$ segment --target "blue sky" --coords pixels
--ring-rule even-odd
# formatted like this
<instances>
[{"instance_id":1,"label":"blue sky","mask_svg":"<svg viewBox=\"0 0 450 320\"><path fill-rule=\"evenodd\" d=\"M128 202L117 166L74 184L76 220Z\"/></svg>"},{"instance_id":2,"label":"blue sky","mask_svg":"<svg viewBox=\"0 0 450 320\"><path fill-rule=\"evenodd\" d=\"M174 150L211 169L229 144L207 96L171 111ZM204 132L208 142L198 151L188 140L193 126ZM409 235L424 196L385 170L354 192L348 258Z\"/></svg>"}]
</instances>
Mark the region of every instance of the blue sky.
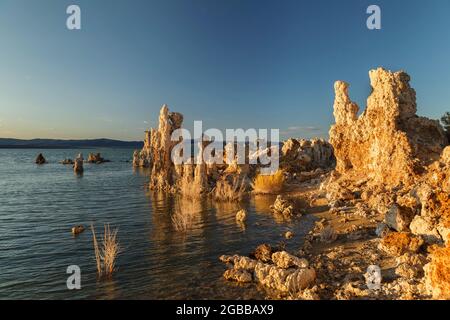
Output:
<instances>
[{"instance_id":1,"label":"blue sky","mask_svg":"<svg viewBox=\"0 0 450 320\"><path fill-rule=\"evenodd\" d=\"M380 66L393 70L404 69L412 76L412 84L418 94L419 115L437 118L450 108L450 4L448 0L412 1L344 0L340 1L312 0L162 0L158 1L92 0L0 0L0 137L96 138L104 137L128 140L143 139L143 129L156 125L159 107L164 103L185 115L185 127L191 128L194 120L204 120L204 128L279 128L283 135L303 137L326 136L332 122L333 84L336 80L349 81L351 97L363 108L370 92L368 70ZM66 27L66 7L77 3L82 9L82 31L69 31ZM371 4L380 5L382 12L382 31L371 31L366 28L366 8Z\"/></svg>"}]
</instances>

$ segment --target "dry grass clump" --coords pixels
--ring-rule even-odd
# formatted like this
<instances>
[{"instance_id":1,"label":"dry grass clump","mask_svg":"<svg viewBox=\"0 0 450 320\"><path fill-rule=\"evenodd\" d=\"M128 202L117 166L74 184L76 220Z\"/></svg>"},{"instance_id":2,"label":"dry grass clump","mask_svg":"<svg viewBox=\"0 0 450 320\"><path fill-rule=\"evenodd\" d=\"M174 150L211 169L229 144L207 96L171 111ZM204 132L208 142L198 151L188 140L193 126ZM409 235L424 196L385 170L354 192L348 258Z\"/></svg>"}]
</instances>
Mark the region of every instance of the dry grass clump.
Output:
<instances>
[{"instance_id":1,"label":"dry grass clump","mask_svg":"<svg viewBox=\"0 0 450 320\"><path fill-rule=\"evenodd\" d=\"M429 257L432 261L424 267L426 284L427 288L435 299L443 299L447 300L450 299L450 247L446 247L432 246L430 249L430 253Z\"/></svg>"},{"instance_id":2,"label":"dry grass clump","mask_svg":"<svg viewBox=\"0 0 450 320\"><path fill-rule=\"evenodd\" d=\"M171 217L172 224L176 231L185 232L191 229L196 221L196 219L200 217L202 210L202 201L193 199L188 199L183 196L180 196L175 203L174 210Z\"/></svg>"},{"instance_id":3,"label":"dry grass clump","mask_svg":"<svg viewBox=\"0 0 450 320\"><path fill-rule=\"evenodd\" d=\"M245 179L242 179L237 176L229 176L221 179L216 182L216 186L212 191L213 198L218 201L239 201L243 199L246 194L246 186Z\"/></svg>"},{"instance_id":4,"label":"dry grass clump","mask_svg":"<svg viewBox=\"0 0 450 320\"><path fill-rule=\"evenodd\" d=\"M115 270L115 262L118 255L120 251L120 248L117 237L118 229L111 230L109 224L104 224L104 233L102 239L102 244L100 248L96 236L94 225L91 225L91 229L93 234L93 243L94 247L97 270L99 276L105 275L110 277Z\"/></svg>"},{"instance_id":5,"label":"dry grass clump","mask_svg":"<svg viewBox=\"0 0 450 320\"><path fill-rule=\"evenodd\" d=\"M270 194L279 193L282 189L284 185L285 179L283 170L277 170L277 172L272 175L264 175L258 174L255 178L252 184L253 190L254 188L254 193L259 194Z\"/></svg>"},{"instance_id":6,"label":"dry grass clump","mask_svg":"<svg viewBox=\"0 0 450 320\"><path fill-rule=\"evenodd\" d=\"M202 186L195 182L193 178L187 175L183 175L181 179L180 179L178 183L179 193L185 198L194 200L200 198L202 195Z\"/></svg>"},{"instance_id":7,"label":"dry grass clump","mask_svg":"<svg viewBox=\"0 0 450 320\"><path fill-rule=\"evenodd\" d=\"M400 256L407 252L417 252L423 243L422 239L417 237L413 237L409 234L404 232L392 232L383 238L380 244L381 248L388 253L395 256Z\"/></svg>"}]
</instances>

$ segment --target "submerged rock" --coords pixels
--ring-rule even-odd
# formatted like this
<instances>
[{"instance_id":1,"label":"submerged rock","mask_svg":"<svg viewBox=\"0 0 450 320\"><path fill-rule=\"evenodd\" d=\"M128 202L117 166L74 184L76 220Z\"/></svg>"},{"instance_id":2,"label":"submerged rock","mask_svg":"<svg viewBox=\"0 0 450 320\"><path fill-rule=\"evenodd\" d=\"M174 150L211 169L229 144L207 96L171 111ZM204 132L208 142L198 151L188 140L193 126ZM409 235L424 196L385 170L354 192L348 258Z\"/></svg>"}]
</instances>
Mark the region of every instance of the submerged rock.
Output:
<instances>
[{"instance_id":1,"label":"submerged rock","mask_svg":"<svg viewBox=\"0 0 450 320\"><path fill-rule=\"evenodd\" d=\"M73 233L71 234L77 235L85 231L85 227L81 225L77 225L79 226L72 227L71 232Z\"/></svg>"},{"instance_id":2,"label":"submerged rock","mask_svg":"<svg viewBox=\"0 0 450 320\"><path fill-rule=\"evenodd\" d=\"M241 209L243 210L238 211L236 215L236 221L241 222L241 223L245 222L247 217L247 213L245 209Z\"/></svg>"}]
</instances>

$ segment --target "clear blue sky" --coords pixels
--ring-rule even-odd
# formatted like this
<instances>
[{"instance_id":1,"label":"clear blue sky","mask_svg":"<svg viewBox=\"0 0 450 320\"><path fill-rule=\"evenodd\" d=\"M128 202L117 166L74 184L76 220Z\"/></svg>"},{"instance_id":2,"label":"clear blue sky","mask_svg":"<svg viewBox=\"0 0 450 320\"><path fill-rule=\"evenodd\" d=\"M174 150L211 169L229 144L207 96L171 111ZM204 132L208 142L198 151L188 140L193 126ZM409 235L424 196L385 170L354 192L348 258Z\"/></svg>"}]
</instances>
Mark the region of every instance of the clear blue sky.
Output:
<instances>
[{"instance_id":1,"label":"clear blue sky","mask_svg":"<svg viewBox=\"0 0 450 320\"><path fill-rule=\"evenodd\" d=\"M368 70L381 65L392 70L405 69L412 77L412 84L418 92L419 114L435 118L450 109L450 0L416 1L343 0L339 1L311 0L178 0L141 1L135 0L39 0L0 0L0 137L98 138L103 137L131 140L142 139L144 128L156 125L159 107L164 103L185 115L186 127L190 128L194 120L203 120L206 128L278 128L287 136L326 136L332 122L333 84L335 80L345 80L351 84L351 97L364 108L369 89ZM66 9L69 4L78 4L82 11L82 31L66 30ZM371 4L378 4L382 10L382 31L371 31L366 28L366 8Z\"/></svg>"}]
</instances>

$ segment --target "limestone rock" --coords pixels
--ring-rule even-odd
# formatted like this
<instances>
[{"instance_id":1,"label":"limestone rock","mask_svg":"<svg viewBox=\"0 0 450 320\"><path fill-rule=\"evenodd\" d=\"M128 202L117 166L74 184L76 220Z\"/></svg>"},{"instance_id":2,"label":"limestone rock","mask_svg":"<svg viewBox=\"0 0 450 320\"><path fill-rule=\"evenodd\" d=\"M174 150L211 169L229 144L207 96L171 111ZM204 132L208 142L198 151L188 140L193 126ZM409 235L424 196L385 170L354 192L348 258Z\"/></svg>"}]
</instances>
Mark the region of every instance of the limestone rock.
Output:
<instances>
[{"instance_id":1,"label":"limestone rock","mask_svg":"<svg viewBox=\"0 0 450 320\"><path fill-rule=\"evenodd\" d=\"M423 268L426 263L426 257L422 255L408 252L401 256L396 259L397 266L395 272L399 276L409 279L415 279L423 277Z\"/></svg>"},{"instance_id":2,"label":"limestone rock","mask_svg":"<svg viewBox=\"0 0 450 320\"><path fill-rule=\"evenodd\" d=\"M102 155L99 153L89 153L88 156L87 162L90 163L94 163L98 164L106 162L110 162L109 161L100 156Z\"/></svg>"},{"instance_id":3,"label":"limestone rock","mask_svg":"<svg viewBox=\"0 0 450 320\"><path fill-rule=\"evenodd\" d=\"M260 244L256 249L254 253L255 258L260 261L265 262L270 262L272 258L272 255L273 251L270 245L266 244Z\"/></svg>"},{"instance_id":4,"label":"limestone rock","mask_svg":"<svg viewBox=\"0 0 450 320\"><path fill-rule=\"evenodd\" d=\"M399 256L404 254L408 252L415 253L419 250L422 245L424 241L419 237L414 237L407 233L403 232L392 232L383 238L379 245L379 248L389 254L395 256Z\"/></svg>"},{"instance_id":5,"label":"limestone rock","mask_svg":"<svg viewBox=\"0 0 450 320\"><path fill-rule=\"evenodd\" d=\"M233 265L235 269L249 270L253 270L255 267L257 263L257 261L245 256L234 255L232 256L223 255L219 258L222 262L234 264Z\"/></svg>"},{"instance_id":6,"label":"limestone rock","mask_svg":"<svg viewBox=\"0 0 450 320\"><path fill-rule=\"evenodd\" d=\"M450 247L436 247L432 248L430 256L431 262L424 266L425 274L425 282L428 292L432 295L434 299L441 299L450 300Z\"/></svg>"},{"instance_id":7,"label":"limestone rock","mask_svg":"<svg viewBox=\"0 0 450 320\"><path fill-rule=\"evenodd\" d=\"M422 236L424 240L428 243L438 243L441 239L440 235L437 229L437 225L430 219L425 217L420 216L416 216L410 224L410 228L411 232L415 235Z\"/></svg>"},{"instance_id":8,"label":"limestone rock","mask_svg":"<svg viewBox=\"0 0 450 320\"><path fill-rule=\"evenodd\" d=\"M226 280L238 281L236 282L245 283L252 282L252 274L245 270L233 269L227 269L223 275Z\"/></svg>"},{"instance_id":9,"label":"limestone rock","mask_svg":"<svg viewBox=\"0 0 450 320\"><path fill-rule=\"evenodd\" d=\"M335 161L331 144L323 139L314 139L310 140L300 139L293 139L291 138L284 142L281 150L280 167L287 172L294 173L300 173L304 171L312 171L320 168L325 169L334 166Z\"/></svg>"},{"instance_id":10,"label":"limestone rock","mask_svg":"<svg viewBox=\"0 0 450 320\"><path fill-rule=\"evenodd\" d=\"M296 293L311 286L314 282L316 278L316 273L314 269L309 267L308 261L294 256L286 252L277 252L272 255L275 264L268 264L255 260L237 255L231 256L224 255L219 258L223 262L233 264L233 268L226 271L223 276L227 279L242 282L249 282L253 279L266 287L283 292ZM254 274L252 279L251 272Z\"/></svg>"},{"instance_id":11,"label":"limestone rock","mask_svg":"<svg viewBox=\"0 0 450 320\"><path fill-rule=\"evenodd\" d=\"M306 288L312 285L316 278L315 270L311 268L289 269L278 268L276 266L258 263L255 269L254 275L256 280L265 286L282 292L297 292Z\"/></svg>"},{"instance_id":12,"label":"limestone rock","mask_svg":"<svg viewBox=\"0 0 450 320\"><path fill-rule=\"evenodd\" d=\"M372 181L389 186L412 182L422 167L439 158L441 152L448 142L443 129L437 121L416 116L416 93L409 85L410 77L404 72L391 72L381 68L370 71L369 75L372 88L372 92L367 101L367 107L363 114L358 117L358 107L350 98L348 92L348 84L341 81L335 83L335 94L334 113L336 124L330 129L330 142L333 147L337 163L335 168L339 173L366 176Z\"/></svg>"},{"instance_id":13,"label":"limestone rock","mask_svg":"<svg viewBox=\"0 0 450 320\"><path fill-rule=\"evenodd\" d=\"M274 203L270 208L274 214L281 215L285 217L291 217L295 214L294 209L294 204L290 201L286 199L282 196L278 195Z\"/></svg>"},{"instance_id":14,"label":"limestone rock","mask_svg":"<svg viewBox=\"0 0 450 320\"><path fill-rule=\"evenodd\" d=\"M150 189L164 191L173 191L176 185L178 179L178 175L171 157L172 148L180 141L171 141L171 136L173 132L181 127L183 119L182 115L178 113L170 113L167 105L163 105L160 111L159 120L159 126L157 130L153 129L148 134L150 141L145 143L147 144L146 153L151 155L152 170L150 178Z\"/></svg>"},{"instance_id":15,"label":"limestone rock","mask_svg":"<svg viewBox=\"0 0 450 320\"><path fill-rule=\"evenodd\" d=\"M394 204L385 215L385 223L391 228L395 230L400 232L409 230L409 226L414 216L414 212L410 208L401 206L396 204Z\"/></svg>"},{"instance_id":16,"label":"limestone rock","mask_svg":"<svg viewBox=\"0 0 450 320\"><path fill-rule=\"evenodd\" d=\"M280 268L286 269L292 267L306 268L310 265L309 264L307 260L303 258L299 258L290 254L285 251L280 251L282 252L276 252L272 254L272 260L274 264Z\"/></svg>"}]
</instances>

